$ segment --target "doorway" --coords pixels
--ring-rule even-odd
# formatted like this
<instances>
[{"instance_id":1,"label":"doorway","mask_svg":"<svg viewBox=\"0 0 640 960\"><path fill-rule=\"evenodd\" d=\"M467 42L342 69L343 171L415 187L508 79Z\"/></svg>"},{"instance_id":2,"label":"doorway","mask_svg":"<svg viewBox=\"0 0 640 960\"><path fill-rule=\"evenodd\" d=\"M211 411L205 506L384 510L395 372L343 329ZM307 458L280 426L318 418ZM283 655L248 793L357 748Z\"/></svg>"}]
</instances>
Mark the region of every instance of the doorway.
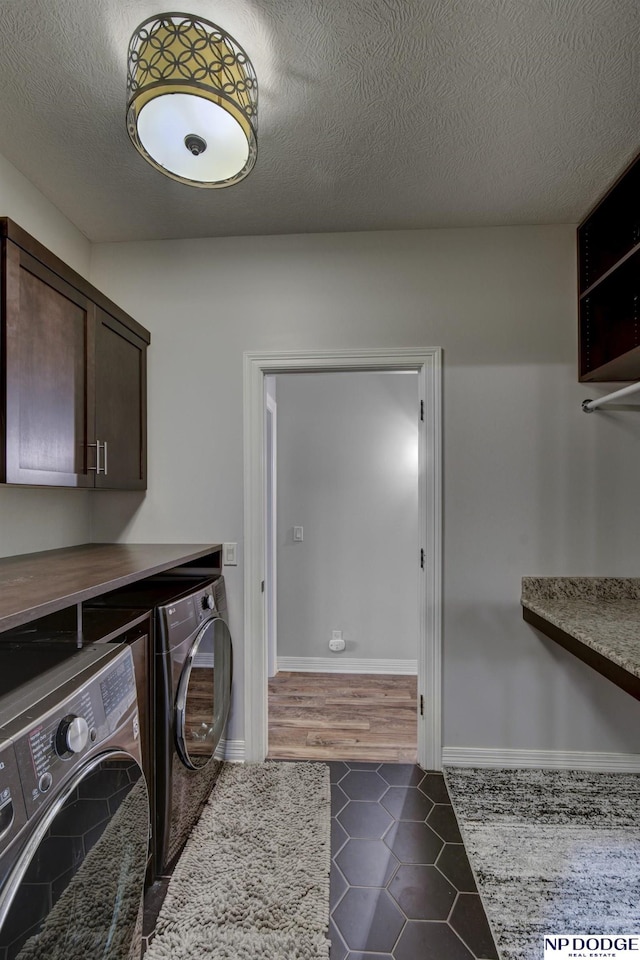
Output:
<instances>
[{"instance_id":1,"label":"doorway","mask_svg":"<svg viewBox=\"0 0 640 960\"><path fill-rule=\"evenodd\" d=\"M299 372L265 377L266 405L266 526L265 601L269 654L268 713L268 758L334 759L358 761L416 762L417 740L416 692L419 583L418 462L419 397L416 371L382 371ZM269 612L277 606L278 623L277 651ZM277 457L273 439L272 410L277 410ZM272 550L274 526L278 550ZM277 568L277 596L273 576Z\"/></svg>"},{"instance_id":2,"label":"doorway","mask_svg":"<svg viewBox=\"0 0 640 960\"><path fill-rule=\"evenodd\" d=\"M418 591L418 613L419 633L417 657L418 677L418 762L427 769L441 769L441 682L440 597L441 565L440 532L441 525L440 450L440 349L381 351L332 351L317 353L247 353L244 358L245 488L245 646L244 669L245 719L245 759L259 761L266 757L268 736L267 680L270 668L267 642L269 627L264 590L267 553L265 436L268 422L266 413L265 376L281 373L366 371L413 372L417 374L421 413L418 435L418 526L422 545L416 563L422 558Z\"/></svg>"}]
</instances>

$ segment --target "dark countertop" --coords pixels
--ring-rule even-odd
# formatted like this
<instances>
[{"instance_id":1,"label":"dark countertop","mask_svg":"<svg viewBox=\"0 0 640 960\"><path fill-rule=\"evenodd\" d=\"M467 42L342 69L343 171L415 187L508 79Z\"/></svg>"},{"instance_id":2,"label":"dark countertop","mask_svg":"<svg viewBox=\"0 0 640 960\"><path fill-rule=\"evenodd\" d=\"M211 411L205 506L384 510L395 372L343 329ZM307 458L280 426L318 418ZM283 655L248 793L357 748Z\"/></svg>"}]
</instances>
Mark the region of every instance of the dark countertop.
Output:
<instances>
[{"instance_id":1,"label":"dark countertop","mask_svg":"<svg viewBox=\"0 0 640 960\"><path fill-rule=\"evenodd\" d=\"M640 578L552 577L523 577L521 602L525 618L593 666L608 675L598 664L601 657L631 677L640 679ZM592 661L582 655L579 648L573 649L553 632L545 630L539 622L527 615L527 611L595 653L599 661ZM613 675L608 677L623 686Z\"/></svg>"},{"instance_id":2,"label":"dark countertop","mask_svg":"<svg viewBox=\"0 0 640 960\"><path fill-rule=\"evenodd\" d=\"M221 544L86 544L66 548L0 559L0 631L4 631L142 579L212 554L221 553Z\"/></svg>"}]
</instances>

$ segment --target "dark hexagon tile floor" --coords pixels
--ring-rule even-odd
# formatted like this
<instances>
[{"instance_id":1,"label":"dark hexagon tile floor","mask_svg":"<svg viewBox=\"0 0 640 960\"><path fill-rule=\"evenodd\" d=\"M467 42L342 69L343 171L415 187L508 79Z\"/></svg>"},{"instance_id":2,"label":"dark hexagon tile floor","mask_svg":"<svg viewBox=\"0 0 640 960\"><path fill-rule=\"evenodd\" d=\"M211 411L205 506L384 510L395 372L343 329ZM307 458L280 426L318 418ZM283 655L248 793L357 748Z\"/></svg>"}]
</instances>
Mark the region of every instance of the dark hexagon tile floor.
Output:
<instances>
[{"instance_id":1,"label":"dark hexagon tile floor","mask_svg":"<svg viewBox=\"0 0 640 960\"><path fill-rule=\"evenodd\" d=\"M443 776L409 764L330 762L332 787L331 960L497 960L497 952L462 842Z\"/></svg>"}]
</instances>

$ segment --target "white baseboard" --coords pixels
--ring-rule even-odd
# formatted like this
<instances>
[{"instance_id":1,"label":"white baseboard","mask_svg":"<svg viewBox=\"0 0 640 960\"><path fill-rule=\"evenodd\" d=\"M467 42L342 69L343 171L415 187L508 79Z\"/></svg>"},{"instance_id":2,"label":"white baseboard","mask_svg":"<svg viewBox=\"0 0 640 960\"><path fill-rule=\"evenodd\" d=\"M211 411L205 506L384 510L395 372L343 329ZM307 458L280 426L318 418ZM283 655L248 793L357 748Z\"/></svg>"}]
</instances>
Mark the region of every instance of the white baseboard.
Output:
<instances>
[{"instance_id":1,"label":"white baseboard","mask_svg":"<svg viewBox=\"0 0 640 960\"><path fill-rule=\"evenodd\" d=\"M244 762L245 756L245 740L223 740L220 741L215 753L215 759L223 759L229 762Z\"/></svg>"},{"instance_id":2,"label":"white baseboard","mask_svg":"<svg viewBox=\"0 0 640 960\"><path fill-rule=\"evenodd\" d=\"M417 660L367 659L345 658L339 655L334 657L321 658L307 657L278 657L276 663L277 671L294 672L351 673L378 674L417 675Z\"/></svg>"},{"instance_id":3,"label":"white baseboard","mask_svg":"<svg viewBox=\"0 0 640 960\"><path fill-rule=\"evenodd\" d=\"M193 662L193 666L197 668L210 669L214 669L214 656L212 651L204 653L198 652L195 656Z\"/></svg>"},{"instance_id":4,"label":"white baseboard","mask_svg":"<svg viewBox=\"0 0 640 960\"><path fill-rule=\"evenodd\" d=\"M522 750L479 748L443 747L442 754L442 766L509 768L544 768L608 772L631 773L640 772L640 755L608 752L579 752L544 750Z\"/></svg>"}]
</instances>

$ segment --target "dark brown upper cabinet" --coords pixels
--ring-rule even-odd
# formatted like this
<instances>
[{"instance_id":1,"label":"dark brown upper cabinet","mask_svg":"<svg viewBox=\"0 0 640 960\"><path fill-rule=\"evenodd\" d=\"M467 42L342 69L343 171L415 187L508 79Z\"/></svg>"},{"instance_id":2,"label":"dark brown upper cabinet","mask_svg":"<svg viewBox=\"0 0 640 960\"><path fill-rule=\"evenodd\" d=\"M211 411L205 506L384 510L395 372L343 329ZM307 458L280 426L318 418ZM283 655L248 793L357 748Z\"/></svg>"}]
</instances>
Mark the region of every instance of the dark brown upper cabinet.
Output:
<instances>
[{"instance_id":1,"label":"dark brown upper cabinet","mask_svg":"<svg viewBox=\"0 0 640 960\"><path fill-rule=\"evenodd\" d=\"M95 421L96 453L101 471L96 473L96 487L129 489L146 487L146 342L119 320L97 306L96 311L95 375L96 407Z\"/></svg>"},{"instance_id":2,"label":"dark brown upper cabinet","mask_svg":"<svg viewBox=\"0 0 640 960\"><path fill-rule=\"evenodd\" d=\"M146 489L146 351L150 333L12 221L0 217L1 256L2 384L0 463L0 480L7 483L113 489Z\"/></svg>"},{"instance_id":3,"label":"dark brown upper cabinet","mask_svg":"<svg viewBox=\"0 0 640 960\"><path fill-rule=\"evenodd\" d=\"M640 157L637 157L578 228L579 310L579 380L584 381L623 381L640 379Z\"/></svg>"}]
</instances>

